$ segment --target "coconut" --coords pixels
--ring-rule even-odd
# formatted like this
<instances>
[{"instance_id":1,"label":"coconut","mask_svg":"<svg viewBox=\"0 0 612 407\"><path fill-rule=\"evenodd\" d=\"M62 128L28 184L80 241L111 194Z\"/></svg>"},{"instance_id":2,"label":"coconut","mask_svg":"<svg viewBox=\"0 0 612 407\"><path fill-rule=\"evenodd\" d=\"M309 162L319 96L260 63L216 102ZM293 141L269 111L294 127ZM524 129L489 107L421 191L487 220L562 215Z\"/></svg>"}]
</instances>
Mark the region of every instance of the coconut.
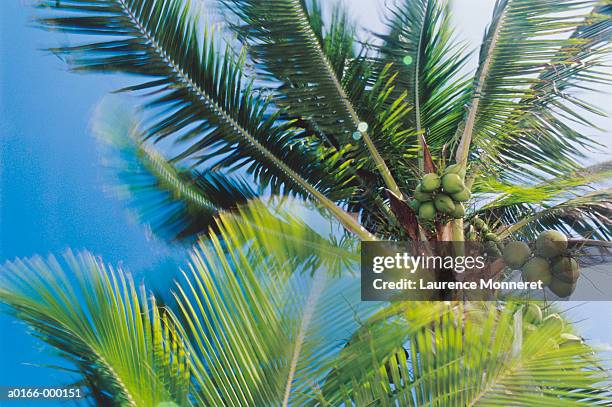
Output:
<instances>
[{"instance_id":1,"label":"coconut","mask_svg":"<svg viewBox=\"0 0 612 407\"><path fill-rule=\"evenodd\" d=\"M523 266L531 256L531 251L529 247L526 243L518 241L512 241L507 244L504 248L503 255L505 263L509 267L517 269Z\"/></svg>"},{"instance_id":2,"label":"coconut","mask_svg":"<svg viewBox=\"0 0 612 407\"><path fill-rule=\"evenodd\" d=\"M582 338L576 335L569 333L561 333L559 342L560 346L562 346L581 345L583 342Z\"/></svg>"},{"instance_id":3,"label":"coconut","mask_svg":"<svg viewBox=\"0 0 612 407\"><path fill-rule=\"evenodd\" d=\"M564 321L559 315L559 314L554 313L556 314L551 314L544 318L543 322L544 324L549 326L558 331L563 331L565 323Z\"/></svg>"},{"instance_id":4,"label":"coconut","mask_svg":"<svg viewBox=\"0 0 612 407\"><path fill-rule=\"evenodd\" d=\"M468 201L471 197L471 193L469 189L468 188L464 188L463 190L457 193L451 195L453 199L454 200L458 202L464 202Z\"/></svg>"},{"instance_id":5,"label":"coconut","mask_svg":"<svg viewBox=\"0 0 612 407\"><path fill-rule=\"evenodd\" d=\"M480 230L487 225L485 223L483 220L479 218L475 218L473 221L473 223L474 227L478 230Z\"/></svg>"},{"instance_id":6,"label":"coconut","mask_svg":"<svg viewBox=\"0 0 612 407\"><path fill-rule=\"evenodd\" d=\"M498 239L499 240L497 235L494 233L487 233L484 238L486 239L484 240L495 242L497 243Z\"/></svg>"},{"instance_id":7,"label":"coconut","mask_svg":"<svg viewBox=\"0 0 612 407\"><path fill-rule=\"evenodd\" d=\"M444 173L445 174L458 174L461 178L465 177L465 169L462 169L461 165L457 164L453 164L445 168Z\"/></svg>"},{"instance_id":8,"label":"coconut","mask_svg":"<svg viewBox=\"0 0 612 407\"><path fill-rule=\"evenodd\" d=\"M465 210L464 205L458 202L456 203L455 204L455 208L452 214L450 215L454 218L452 219L460 219L464 217L465 215Z\"/></svg>"},{"instance_id":9,"label":"coconut","mask_svg":"<svg viewBox=\"0 0 612 407\"><path fill-rule=\"evenodd\" d=\"M465 187L460 176L456 174L446 174L442 179L442 186L445 192L449 194L453 194L461 192Z\"/></svg>"},{"instance_id":10,"label":"coconut","mask_svg":"<svg viewBox=\"0 0 612 407\"><path fill-rule=\"evenodd\" d=\"M448 195L440 193L436 195L435 202L435 206L438 211L445 214L452 214L455 209L455 205L452 199Z\"/></svg>"},{"instance_id":11,"label":"coconut","mask_svg":"<svg viewBox=\"0 0 612 407\"><path fill-rule=\"evenodd\" d=\"M478 237L476 233L471 231L465 234L466 238L469 241L473 241L477 240L477 236Z\"/></svg>"},{"instance_id":12,"label":"coconut","mask_svg":"<svg viewBox=\"0 0 612 407\"><path fill-rule=\"evenodd\" d=\"M551 283L552 275L550 270L550 266L547 260L540 257L535 257L525 263L522 268L522 276L524 281L529 282L534 282L541 281L543 286L547 286Z\"/></svg>"},{"instance_id":13,"label":"coconut","mask_svg":"<svg viewBox=\"0 0 612 407\"><path fill-rule=\"evenodd\" d=\"M416 188L414 194L414 198L420 202L424 202L431 201L433 198L431 193L424 192L422 189L422 185L420 183Z\"/></svg>"},{"instance_id":14,"label":"coconut","mask_svg":"<svg viewBox=\"0 0 612 407\"><path fill-rule=\"evenodd\" d=\"M421 202L415 199L413 199L409 201L409 206L416 212L418 212L418 210L421 204Z\"/></svg>"},{"instance_id":15,"label":"coconut","mask_svg":"<svg viewBox=\"0 0 612 407\"><path fill-rule=\"evenodd\" d=\"M423 219L424 220L432 220L434 219L436 214L436 210L433 202L429 201L421 204L419 208L419 218Z\"/></svg>"},{"instance_id":16,"label":"coconut","mask_svg":"<svg viewBox=\"0 0 612 407\"><path fill-rule=\"evenodd\" d=\"M575 283L569 283L565 281L559 279L555 277L553 277L550 284L549 289L556 295L561 298L565 298L570 296L574 292L576 285Z\"/></svg>"},{"instance_id":17,"label":"coconut","mask_svg":"<svg viewBox=\"0 0 612 407\"><path fill-rule=\"evenodd\" d=\"M432 192L436 190L440 187L441 183L440 177L437 174L433 173L428 173L423 176L421 183L421 187L422 191L427 192Z\"/></svg>"},{"instance_id":18,"label":"coconut","mask_svg":"<svg viewBox=\"0 0 612 407\"><path fill-rule=\"evenodd\" d=\"M526 320L527 321L533 324L540 324L543 320L543 316L541 308L538 305L534 304L528 304L525 309L524 312L524 316Z\"/></svg>"},{"instance_id":19,"label":"coconut","mask_svg":"<svg viewBox=\"0 0 612 407\"><path fill-rule=\"evenodd\" d=\"M580 275L580 268L578 262L574 259L570 257L558 257L553 260L552 265L552 272L555 277L562 281L569 283L575 283L578 279Z\"/></svg>"},{"instance_id":20,"label":"coconut","mask_svg":"<svg viewBox=\"0 0 612 407\"><path fill-rule=\"evenodd\" d=\"M553 230L542 232L537 238L536 243L536 251L539 256L547 258L555 257L564 254L567 249L568 245L567 237L563 233Z\"/></svg>"}]
</instances>

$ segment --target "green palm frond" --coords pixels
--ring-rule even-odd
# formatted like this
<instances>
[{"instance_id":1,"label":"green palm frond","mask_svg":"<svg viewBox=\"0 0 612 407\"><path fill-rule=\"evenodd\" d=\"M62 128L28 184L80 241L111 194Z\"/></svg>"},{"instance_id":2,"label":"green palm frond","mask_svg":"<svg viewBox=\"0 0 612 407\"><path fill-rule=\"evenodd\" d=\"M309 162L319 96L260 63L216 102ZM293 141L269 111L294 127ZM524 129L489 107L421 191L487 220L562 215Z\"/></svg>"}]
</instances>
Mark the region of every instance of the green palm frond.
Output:
<instances>
[{"instance_id":1,"label":"green palm frond","mask_svg":"<svg viewBox=\"0 0 612 407\"><path fill-rule=\"evenodd\" d=\"M399 74L395 84L398 91L407 91L409 104L414 108L405 123L419 132L424 132L429 146L437 152L451 140L459 123L463 117L464 106L467 102L468 81L460 74L468 56L464 46L454 42L454 30L451 24L449 5L433 0L403 1L393 3L386 22L388 33L377 35L383 42L379 49L383 64L392 63Z\"/></svg>"},{"instance_id":2,"label":"green palm frond","mask_svg":"<svg viewBox=\"0 0 612 407\"><path fill-rule=\"evenodd\" d=\"M502 219L505 223L510 225L500 234L503 237L512 233L533 240L541 231L553 229L559 230L570 236L578 236L588 239L608 240L612 239L612 190L604 189L576 196L561 202L556 202L546 205L532 205L524 203L519 203L485 210L482 215L497 219Z\"/></svg>"},{"instance_id":3,"label":"green palm frond","mask_svg":"<svg viewBox=\"0 0 612 407\"><path fill-rule=\"evenodd\" d=\"M91 255L67 256L67 269L52 260L45 262L39 259L6 265L0 276L0 300L19 317L35 329L36 334L78 367L88 383L100 383L96 390L111 393L105 405L153 406L162 401L171 401L178 404L251 406L256 405L300 405L314 395L313 380L324 375L350 333L382 303L361 304L359 278L355 270L359 258L355 238L337 239L319 235L304 223L304 217L317 216L302 205L281 205L276 212L263 203L253 203L238 214L221 214L218 233L194 249L189 269L175 292L181 318L176 318L169 310L159 311L153 299L147 300L144 287L138 290L127 275L105 267Z\"/></svg>"},{"instance_id":4,"label":"green palm frond","mask_svg":"<svg viewBox=\"0 0 612 407\"><path fill-rule=\"evenodd\" d=\"M572 94L574 90L593 89L596 85L609 82L609 76L602 71L612 35L612 6L608 4L596 7L575 30L570 38L570 43L561 47L555 56L540 73L528 96L519 103L528 108L510 131L513 135L505 145L499 145L501 166L506 168L503 173L504 177L513 180L518 179L510 168L514 168L516 164L557 175L569 167L575 167L574 158L583 158L582 151L575 146L591 148L596 146L596 141L573 129L571 124L575 122L592 127L584 112L602 114L596 107L583 100L578 99ZM522 173L537 179L539 174L531 173L525 168ZM516 145L529 148L529 155L524 154L524 150Z\"/></svg>"},{"instance_id":5,"label":"green palm frond","mask_svg":"<svg viewBox=\"0 0 612 407\"><path fill-rule=\"evenodd\" d=\"M194 249L189 267L176 287L177 317L147 299L144 286L138 291L128 275L105 267L91 255L67 256L67 271L53 259L10 263L3 268L0 283L0 300L34 329L34 333L78 366L89 384L105 396L104 404L152 405L169 400L181 405L230 405L234 406L273 405L390 405L411 406L437 403L445 406L490 405L600 405L611 397L606 374L592 348L584 343L562 343L559 325L546 323L526 329L522 341L513 319L518 305L493 306L485 304L400 302L389 305L361 302L359 278L353 271L359 261L354 238L338 240L315 233L304 221L313 215L307 207L282 205L270 210L262 203L252 203L237 214L224 212L219 219L219 233Z\"/></svg>"},{"instance_id":6,"label":"green palm frond","mask_svg":"<svg viewBox=\"0 0 612 407\"><path fill-rule=\"evenodd\" d=\"M46 17L39 20L43 27L64 32L116 37L115 39L53 49L54 53L67 54L74 70L82 71L120 72L150 77L151 81L122 89L126 91L148 90L151 95L147 105L157 114L145 133L145 137L158 141L172 136L186 147L175 159L191 159L215 168L230 168L245 167L255 178L274 192L290 192L323 198L323 193L334 199L341 199L351 194L347 185L353 177L340 163L324 163L324 157L306 148L299 148L301 138L288 123L279 122L279 112L273 109L268 98L260 96L243 77L244 59L236 60L235 54L228 48L220 54L216 49L215 41L207 30L202 34L188 4L179 0L102 0L93 2L86 0L69 0L61 2L42 0L40 6L64 11L62 17Z\"/></svg>"},{"instance_id":7,"label":"green palm frond","mask_svg":"<svg viewBox=\"0 0 612 407\"><path fill-rule=\"evenodd\" d=\"M116 180L113 189L121 197L127 200L142 223L149 225L154 233L164 238L192 241L197 235L204 233L216 226L215 217L222 211L236 210L239 205L257 197L256 193L241 178L235 177L230 178L219 172L180 169L168 161L152 147L142 142L143 136L139 131L138 125L128 114L129 110L109 107L106 103L99 107L95 120L93 132L105 149L105 164Z\"/></svg>"},{"instance_id":8,"label":"green palm frond","mask_svg":"<svg viewBox=\"0 0 612 407\"><path fill-rule=\"evenodd\" d=\"M168 315L158 308L156 301L134 283L129 275L106 266L93 256L86 253L75 255L69 252L59 261L52 257L46 260L39 257L7 263L1 268L0 283L0 301L9 308L10 312L30 326L33 335L54 348L58 355L74 366L82 377L80 384L90 389L90 396L98 405L119 406L153 406L163 402L173 402L179 405L187 404L190 391L190 375L182 340Z\"/></svg>"},{"instance_id":9,"label":"green palm frond","mask_svg":"<svg viewBox=\"0 0 612 407\"><path fill-rule=\"evenodd\" d=\"M352 60L356 57L355 53L354 44L357 32L355 22L351 20L346 9L342 3L333 4L330 19L326 22L324 16L325 14L320 0L307 0L307 14L312 28L322 48L322 50L329 62L337 78L342 81L345 77L345 73Z\"/></svg>"},{"instance_id":10,"label":"green palm frond","mask_svg":"<svg viewBox=\"0 0 612 407\"><path fill-rule=\"evenodd\" d=\"M329 405L352 405L413 406L433 405L454 406L552 406L605 405L612 395L608 382L609 376L592 355L592 348L581 342L565 343L561 333L561 327L553 322L540 325L518 333L515 314L522 318L518 304L505 304L503 308L489 307L479 308L476 303L466 304L450 304L437 313L439 317L428 326L417 329L399 314L390 324L387 320L364 327L358 336L344 351L337 369L329 375L323 387L322 399ZM377 370L371 370L372 358L379 365ZM365 360L364 355L369 349L370 360ZM365 368L359 369L359 360Z\"/></svg>"},{"instance_id":11,"label":"green palm frond","mask_svg":"<svg viewBox=\"0 0 612 407\"><path fill-rule=\"evenodd\" d=\"M343 145L350 141L352 135L363 121L359 116L357 107L350 99L328 56L325 52L326 46L322 42L321 17L311 17L305 0L265 0L221 0L222 4L226 5L239 19L240 23L233 26L246 43L249 54L266 77L272 81L279 81L281 85L276 90L275 102L292 116L314 122L316 126L327 138L334 137L338 145ZM371 159L390 190L400 197L401 192L393 176L367 128L360 131ZM342 37L339 43L344 44L348 42L347 34L351 31L335 29L336 33ZM311 13L320 12L318 1L314 1L315 8ZM340 17L336 22L336 27L344 20Z\"/></svg>"},{"instance_id":12,"label":"green palm frond","mask_svg":"<svg viewBox=\"0 0 612 407\"><path fill-rule=\"evenodd\" d=\"M514 185L488 178L480 180L475 184L475 189L487 196L495 197L474 212L493 224L509 225L503 235L516 232L529 239L535 238L539 232L549 229L556 229L568 234L590 239L610 239L612 232L610 217L612 209L612 195L608 189L600 187L612 177L612 163L606 162L581 169L541 183L529 185Z\"/></svg>"},{"instance_id":13,"label":"green palm frond","mask_svg":"<svg viewBox=\"0 0 612 407\"><path fill-rule=\"evenodd\" d=\"M326 41L329 45L333 39L325 29L321 6L318 1L293 0L277 1L221 0L240 20L240 24L234 27L245 41L249 44L248 51L266 78L281 83L277 103L294 116L314 121L319 129L327 135L338 138L338 142L347 142L359 123L356 114L341 85L341 78L337 74L343 74L344 69L336 71L335 66L348 62L340 60L330 61L334 53L326 54ZM347 18L339 13L331 34L341 35L340 46L350 40L350 57L354 56L353 46L350 28L343 21Z\"/></svg>"},{"instance_id":14,"label":"green palm frond","mask_svg":"<svg viewBox=\"0 0 612 407\"><path fill-rule=\"evenodd\" d=\"M487 31L480 55L480 65L476 75L472 99L468 113L458 133L457 161L465 162L471 150L479 160L503 160L506 150L521 151L522 160L506 163L519 178L520 174L533 175L530 166L534 165L540 170L558 174L559 169L574 169L578 149L567 147L577 142L589 142L585 136L579 136L561 119L551 122L551 116L559 117L550 109L525 119L530 128L522 138L519 123L536 105L541 107L536 89L551 86L550 78L546 77L551 65L557 64L561 53L580 47L596 60L587 64L591 68L602 63L598 58L602 51L600 47L588 48L589 39L571 36L572 32L589 17L589 11L596 3L588 1L543 1L535 3L525 0L499 0L496 5L492 23ZM550 152L555 152L555 159L547 158ZM569 65L579 63L570 59ZM559 154L563 159L556 159ZM585 74L581 79L588 78ZM578 80L579 74L573 80Z\"/></svg>"}]
</instances>

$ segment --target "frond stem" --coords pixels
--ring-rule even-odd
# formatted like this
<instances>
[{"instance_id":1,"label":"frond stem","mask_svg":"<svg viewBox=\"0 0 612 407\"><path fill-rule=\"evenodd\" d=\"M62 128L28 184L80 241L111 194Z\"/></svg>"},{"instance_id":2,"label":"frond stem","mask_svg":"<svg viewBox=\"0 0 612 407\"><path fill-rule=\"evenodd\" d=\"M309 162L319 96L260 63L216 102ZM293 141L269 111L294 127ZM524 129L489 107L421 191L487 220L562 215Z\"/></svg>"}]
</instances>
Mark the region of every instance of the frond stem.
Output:
<instances>
[{"instance_id":1,"label":"frond stem","mask_svg":"<svg viewBox=\"0 0 612 407\"><path fill-rule=\"evenodd\" d=\"M320 44L310 26L307 18L303 18L301 21L302 28L309 38L313 47L323 62L326 70L347 111L351 117L356 127L361 122L344 89L336 76L332 67L321 48ZM386 163L378 151L367 131L360 132L367 147L375 163L383 178L388 189L395 193L398 197L402 197L401 191L398 185L394 179ZM302 7L297 1L293 4L296 14L304 14Z\"/></svg>"},{"instance_id":2,"label":"frond stem","mask_svg":"<svg viewBox=\"0 0 612 407\"><path fill-rule=\"evenodd\" d=\"M503 21L507 10L505 5L498 19L493 33L491 37L490 42L485 59L482 64L481 70L477 80L475 90L474 88L472 99L460 142L456 154L456 162L464 168L466 168L470 148L473 136L474 127L479 106L484 83L488 75L492 59L492 54L496 47Z\"/></svg>"}]
</instances>

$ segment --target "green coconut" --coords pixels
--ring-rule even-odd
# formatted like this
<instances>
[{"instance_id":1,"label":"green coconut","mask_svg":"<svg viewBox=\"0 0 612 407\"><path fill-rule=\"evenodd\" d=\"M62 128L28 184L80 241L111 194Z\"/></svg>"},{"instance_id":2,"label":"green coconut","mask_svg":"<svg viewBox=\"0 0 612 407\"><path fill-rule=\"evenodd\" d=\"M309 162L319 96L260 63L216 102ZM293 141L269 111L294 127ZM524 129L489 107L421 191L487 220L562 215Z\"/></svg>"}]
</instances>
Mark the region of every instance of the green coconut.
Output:
<instances>
[{"instance_id":1,"label":"green coconut","mask_svg":"<svg viewBox=\"0 0 612 407\"><path fill-rule=\"evenodd\" d=\"M478 237L476 233L471 231L467 233L466 232L465 238L466 236L466 240L470 241L474 241L477 240Z\"/></svg>"},{"instance_id":2,"label":"green coconut","mask_svg":"<svg viewBox=\"0 0 612 407\"><path fill-rule=\"evenodd\" d=\"M465 215L465 209L462 203L456 202L455 204L455 208L452 214L450 215L454 218L452 219L460 219L464 217Z\"/></svg>"},{"instance_id":3,"label":"green coconut","mask_svg":"<svg viewBox=\"0 0 612 407\"><path fill-rule=\"evenodd\" d=\"M452 214L455 209L455 205L452 199L448 195L440 193L436 197L434 201L435 203L435 208L440 212L446 214Z\"/></svg>"},{"instance_id":4,"label":"green coconut","mask_svg":"<svg viewBox=\"0 0 612 407\"><path fill-rule=\"evenodd\" d=\"M553 260L552 265L552 270L553 276L557 278L562 281L569 283L575 283L578 279L580 275L580 267L578 263L574 258L568 257L558 257Z\"/></svg>"},{"instance_id":5,"label":"green coconut","mask_svg":"<svg viewBox=\"0 0 612 407\"><path fill-rule=\"evenodd\" d=\"M455 194L460 192L466 188L460 176L456 174L451 173L446 175L442 179L442 186L445 192L449 194Z\"/></svg>"},{"instance_id":6,"label":"green coconut","mask_svg":"<svg viewBox=\"0 0 612 407\"><path fill-rule=\"evenodd\" d=\"M522 268L522 276L524 281L529 282L533 282L542 281L542 286L547 286L551 283L552 275L548 261L546 259L539 257L534 257L525 263Z\"/></svg>"},{"instance_id":7,"label":"green coconut","mask_svg":"<svg viewBox=\"0 0 612 407\"><path fill-rule=\"evenodd\" d=\"M499 239L497 235L494 233L488 233L484 236L485 240L495 242L497 243Z\"/></svg>"},{"instance_id":8,"label":"green coconut","mask_svg":"<svg viewBox=\"0 0 612 407\"><path fill-rule=\"evenodd\" d=\"M569 283L565 281L559 279L555 277L553 277L550 283L549 288L554 294L561 298L565 298L570 296L574 292L576 285L575 283Z\"/></svg>"},{"instance_id":9,"label":"green coconut","mask_svg":"<svg viewBox=\"0 0 612 407\"><path fill-rule=\"evenodd\" d=\"M422 202L432 201L433 197L431 193L424 192L422 189L422 185L420 183L416 188L414 194L414 198L419 201Z\"/></svg>"},{"instance_id":10,"label":"green coconut","mask_svg":"<svg viewBox=\"0 0 612 407\"><path fill-rule=\"evenodd\" d=\"M583 344L583 339L580 337L576 335L569 333L561 333L560 338L559 345L562 346L580 345Z\"/></svg>"},{"instance_id":11,"label":"green coconut","mask_svg":"<svg viewBox=\"0 0 612 407\"><path fill-rule=\"evenodd\" d=\"M538 305L534 304L528 304L525 309L524 312L524 316L526 320L527 321L533 324L540 324L543 320L543 316L541 308Z\"/></svg>"},{"instance_id":12,"label":"green coconut","mask_svg":"<svg viewBox=\"0 0 612 407\"><path fill-rule=\"evenodd\" d=\"M421 187L422 191L427 192L432 192L436 190L440 187L441 183L440 177L435 173L429 173L424 175L421 181Z\"/></svg>"},{"instance_id":13,"label":"green coconut","mask_svg":"<svg viewBox=\"0 0 612 407\"><path fill-rule=\"evenodd\" d=\"M453 164L445 168L444 173L445 174L456 174L463 178L464 176L465 178L465 169L462 169L461 165L459 164Z\"/></svg>"},{"instance_id":14,"label":"green coconut","mask_svg":"<svg viewBox=\"0 0 612 407\"><path fill-rule=\"evenodd\" d=\"M464 202L468 201L471 197L471 193L469 189L468 188L464 188L463 190L457 193L452 194L451 196L455 201L460 202Z\"/></svg>"},{"instance_id":15,"label":"green coconut","mask_svg":"<svg viewBox=\"0 0 612 407\"><path fill-rule=\"evenodd\" d=\"M564 320L563 319L560 315L555 313L556 314L551 314L547 316L543 319L543 324L547 325L558 331L563 331L565 324Z\"/></svg>"},{"instance_id":16,"label":"green coconut","mask_svg":"<svg viewBox=\"0 0 612 407\"><path fill-rule=\"evenodd\" d=\"M512 268L517 269L523 266L529 259L531 255L531 251L529 247L526 243L519 241L512 241L507 244L504 248L503 255L505 264Z\"/></svg>"},{"instance_id":17,"label":"green coconut","mask_svg":"<svg viewBox=\"0 0 612 407\"><path fill-rule=\"evenodd\" d=\"M436 209L433 202L429 201L421 204L419 208L419 218L425 220L433 220L435 217L436 213Z\"/></svg>"},{"instance_id":18,"label":"green coconut","mask_svg":"<svg viewBox=\"0 0 612 407\"><path fill-rule=\"evenodd\" d=\"M562 233L554 230L550 230L541 233L536 240L536 251L539 256L546 258L551 258L562 255L566 252L568 245L567 237Z\"/></svg>"},{"instance_id":19,"label":"green coconut","mask_svg":"<svg viewBox=\"0 0 612 407\"><path fill-rule=\"evenodd\" d=\"M485 228L486 224L483 219L478 218L476 218L473 220L473 224L476 229L477 230L481 230L484 226Z\"/></svg>"}]
</instances>

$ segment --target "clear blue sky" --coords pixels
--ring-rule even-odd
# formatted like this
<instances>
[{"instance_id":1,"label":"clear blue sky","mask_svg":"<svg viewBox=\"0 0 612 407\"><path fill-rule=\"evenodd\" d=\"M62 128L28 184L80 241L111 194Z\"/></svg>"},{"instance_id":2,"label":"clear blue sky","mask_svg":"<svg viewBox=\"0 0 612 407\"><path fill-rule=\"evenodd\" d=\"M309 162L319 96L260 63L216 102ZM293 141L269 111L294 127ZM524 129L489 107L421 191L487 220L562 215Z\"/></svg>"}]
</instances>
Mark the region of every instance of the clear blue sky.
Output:
<instances>
[{"instance_id":1,"label":"clear blue sky","mask_svg":"<svg viewBox=\"0 0 612 407\"><path fill-rule=\"evenodd\" d=\"M167 271L175 270L177 261L165 245L147 240L142 226L130 221L122 204L103 192L104 181L96 145L89 133L89 122L94 107L104 95L128 82L124 78L113 76L70 74L62 60L39 49L69 42L67 37L34 29L31 23L32 9L22 0L1 0L0 6L0 261L36 254L60 253L67 248L90 250L112 263L121 262L139 275L147 275L147 282L161 286L169 284ZM66 376L53 370L26 365L50 363L48 351L29 337L22 325L5 316L0 316L0 385L49 385L65 382ZM455 7L462 36L473 43L479 41L494 1L460 0L461 7ZM585 336L606 340L612 332L611 303L592 303L579 308L575 313L577 319L588 318L581 326ZM354 0L350 2L356 16L373 28L378 23L370 18L378 15L379 3L369 0ZM601 135L603 141L610 145L609 133ZM601 124L606 130L611 128L609 120Z\"/></svg>"}]
</instances>

